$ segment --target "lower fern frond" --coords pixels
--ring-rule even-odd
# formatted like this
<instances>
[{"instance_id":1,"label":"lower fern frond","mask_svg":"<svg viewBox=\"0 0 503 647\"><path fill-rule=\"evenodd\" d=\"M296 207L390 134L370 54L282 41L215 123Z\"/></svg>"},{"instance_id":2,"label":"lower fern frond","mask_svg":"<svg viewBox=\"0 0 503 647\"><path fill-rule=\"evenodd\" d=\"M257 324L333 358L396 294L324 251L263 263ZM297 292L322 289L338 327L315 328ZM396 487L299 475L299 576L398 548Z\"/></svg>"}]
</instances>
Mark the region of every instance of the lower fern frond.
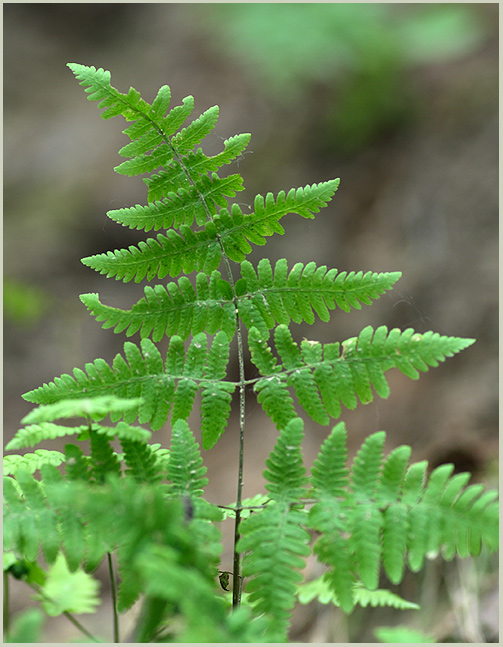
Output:
<instances>
[{"instance_id":1,"label":"lower fern frond","mask_svg":"<svg viewBox=\"0 0 503 647\"><path fill-rule=\"evenodd\" d=\"M381 561L387 575L394 584L401 582L406 561L413 572L422 568L425 557L442 553L445 557L477 555L484 544L493 551L498 545L498 508L495 491L485 491L482 485L465 486L470 475L464 474L451 476L453 465L444 465L435 469L427 479L425 461L407 466L411 448L397 448L385 460L382 454L384 431L369 436L354 459L352 470L348 473L343 466L347 454L344 423L339 423L324 443L314 464L311 479L312 495L317 501L309 512L309 526L321 534L314 546L314 553L330 568L324 576L345 612L350 612L356 602L351 590L354 582L361 581L368 590L377 588Z\"/></svg>"}]
</instances>

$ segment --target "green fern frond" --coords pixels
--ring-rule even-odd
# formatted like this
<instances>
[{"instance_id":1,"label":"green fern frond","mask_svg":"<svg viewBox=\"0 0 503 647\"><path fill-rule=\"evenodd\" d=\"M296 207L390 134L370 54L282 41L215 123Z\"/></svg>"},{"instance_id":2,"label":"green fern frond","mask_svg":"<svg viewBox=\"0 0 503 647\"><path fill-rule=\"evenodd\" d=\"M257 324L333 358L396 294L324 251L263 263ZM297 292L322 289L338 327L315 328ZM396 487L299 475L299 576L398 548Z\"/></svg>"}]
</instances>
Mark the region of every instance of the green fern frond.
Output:
<instances>
[{"instance_id":1,"label":"green fern frond","mask_svg":"<svg viewBox=\"0 0 503 647\"><path fill-rule=\"evenodd\" d=\"M154 341L159 341L165 336L177 335L185 339L191 334L195 335L205 331L209 334L215 334L220 329L224 330L230 339L234 336L236 328L235 306L232 302L232 293L229 283L222 279L219 271L215 270L208 279L205 273L199 273L196 278L196 289L186 277L181 277L177 283L168 283L166 287L160 286L145 286L145 296L129 310L123 310L102 304L97 294L84 294L79 297L97 321L103 322L103 328L114 328L115 333L126 331L126 336L131 336L139 330L142 338L151 336Z\"/></svg>"},{"instance_id":2,"label":"green fern frond","mask_svg":"<svg viewBox=\"0 0 503 647\"><path fill-rule=\"evenodd\" d=\"M266 463L268 469L263 473L268 482L266 486L275 503L248 517L240 524L241 538L238 544L238 551L245 552L242 573L250 578L244 588L249 594L248 600L257 613L264 613L268 619L270 635L275 642L285 640L288 622L295 600L297 584L302 578L299 570L305 566L305 558L309 553L309 534L303 527L306 512L292 506L303 493L306 481L300 450L303 433L303 422L297 418L289 423L282 431L275 447Z\"/></svg>"},{"instance_id":3,"label":"green fern frond","mask_svg":"<svg viewBox=\"0 0 503 647\"><path fill-rule=\"evenodd\" d=\"M335 179L324 182L290 190L287 195L283 190L279 192L275 199L273 193L268 193L265 198L259 194L255 197L253 213L244 214L238 205L233 204L230 211L224 208L213 218L217 228L218 236L228 257L235 262L242 262L251 250L250 242L257 245L264 245L267 237L275 233L284 234L284 228L279 224L279 220L289 213L294 213L306 218L313 218L315 213L328 204L339 185L339 180Z\"/></svg>"},{"instance_id":4,"label":"green fern frond","mask_svg":"<svg viewBox=\"0 0 503 647\"><path fill-rule=\"evenodd\" d=\"M272 500L279 502L284 501L299 501L305 493L307 483L301 450L301 444L303 436L303 423L301 419L297 418L288 423L281 433L274 449L266 461L266 469L263 475L267 482L266 487Z\"/></svg>"},{"instance_id":5,"label":"green fern frond","mask_svg":"<svg viewBox=\"0 0 503 647\"><path fill-rule=\"evenodd\" d=\"M361 581L368 590L377 588L381 561L387 575L394 584L401 582L406 561L414 572L420 569L426 556L441 553L446 557L477 555L484 544L493 551L498 546L498 517L497 492L485 491L482 485L466 486L469 474L452 475L452 465L445 465L435 469L427 479L425 461L408 466L410 447L399 447L383 459L384 431L369 436L356 456L349 474L344 466L347 455L345 426L340 422L323 444L313 466L310 482L313 496L318 500L309 512L309 526L323 534L315 542L314 551L322 562L330 566L324 577L345 612L350 612L357 602L352 592L354 582Z\"/></svg>"},{"instance_id":6,"label":"green fern frond","mask_svg":"<svg viewBox=\"0 0 503 647\"><path fill-rule=\"evenodd\" d=\"M32 522L27 519L27 515L32 515L36 528L34 540L29 540L26 546L24 555L28 559L36 559L35 544L40 544L47 562L52 563L56 558L59 551L60 541L57 514L47 505L43 485L28 472L21 470L16 475L17 486L22 494L26 507L21 511L20 506L16 505L18 516L17 522L19 525L18 530L17 549L27 541L26 533L32 531ZM17 523L12 518L8 518L6 523Z\"/></svg>"},{"instance_id":7,"label":"green fern frond","mask_svg":"<svg viewBox=\"0 0 503 647\"><path fill-rule=\"evenodd\" d=\"M318 455L314 462L311 472L311 484L314 490L315 495L323 494L333 497L339 497L345 494L348 481L349 471L346 466L347 460L347 452L346 431L344 423L340 422L334 427L331 433L322 444Z\"/></svg>"},{"instance_id":8,"label":"green fern frond","mask_svg":"<svg viewBox=\"0 0 503 647\"><path fill-rule=\"evenodd\" d=\"M58 451L41 449L37 449L35 452L22 455L8 455L3 457L3 474L6 476L11 474L15 475L20 470L24 470L32 474L46 464L59 466L65 459L64 454Z\"/></svg>"},{"instance_id":9,"label":"green fern frond","mask_svg":"<svg viewBox=\"0 0 503 647\"><path fill-rule=\"evenodd\" d=\"M112 396L101 396L99 397L89 397L82 399L70 399L60 400L52 404L40 406L29 413L22 419L22 423L37 423L48 422L62 418L69 418L80 417L89 418L93 420L101 420L108 415L112 415L125 410L129 410L137 408L140 403L140 399L123 398ZM83 377L82 373L76 370L76 379L78 380Z\"/></svg>"},{"instance_id":10,"label":"green fern frond","mask_svg":"<svg viewBox=\"0 0 503 647\"><path fill-rule=\"evenodd\" d=\"M93 477L97 483L104 483L106 479L109 475L121 476L121 466L116 453L112 449L110 441L105 435L97 433L93 428L90 432L91 456L91 469Z\"/></svg>"},{"instance_id":11,"label":"green fern frond","mask_svg":"<svg viewBox=\"0 0 503 647\"><path fill-rule=\"evenodd\" d=\"M209 176L202 176L195 184L183 186L175 191L169 191L164 199L156 201L145 206L137 205L110 211L106 214L111 220L129 228L147 231L173 228L180 229L183 225L191 227L195 222L202 227L208 219L208 211L213 217L216 213L215 205L223 207L227 205L225 197L234 197L236 193L244 189L242 177L236 173L221 179L215 172ZM126 167L127 161L114 170L120 172L132 171L128 174L144 173L170 162L167 153L160 156L142 156L140 166L132 168ZM177 180L181 173L180 181L183 182L184 170L176 174Z\"/></svg>"},{"instance_id":12,"label":"green fern frond","mask_svg":"<svg viewBox=\"0 0 503 647\"><path fill-rule=\"evenodd\" d=\"M149 238L145 241L140 241L137 248L133 244L127 249L116 250L83 258L82 263L108 277L112 277L127 282L133 279L138 283L146 277L149 281L157 276L160 280L168 275L174 278L178 277L181 273L189 274L195 271L203 271L208 275L219 266L222 254L213 223L208 223L202 230L193 231L188 225L182 225L179 233L171 229L166 231L166 235L158 234L156 239Z\"/></svg>"},{"instance_id":13,"label":"green fern frond","mask_svg":"<svg viewBox=\"0 0 503 647\"><path fill-rule=\"evenodd\" d=\"M81 480L87 482L91 481L90 461L90 457L86 456L79 446L71 444L65 444L65 466L67 478L70 480Z\"/></svg>"},{"instance_id":14,"label":"green fern frond","mask_svg":"<svg viewBox=\"0 0 503 647\"><path fill-rule=\"evenodd\" d=\"M166 477L171 484L170 491L173 495L195 497L201 497L208 480L204 476L207 470L203 465L203 461L196 441L187 423L183 420L178 420L173 427L171 435L170 453L171 459L168 466Z\"/></svg>"},{"instance_id":15,"label":"green fern frond","mask_svg":"<svg viewBox=\"0 0 503 647\"><path fill-rule=\"evenodd\" d=\"M127 467L125 471L126 476L131 475L138 483L150 483L154 484L160 482L164 476L160 472L160 466L151 445L143 441L126 438L122 437L120 442L124 453L124 461Z\"/></svg>"},{"instance_id":16,"label":"green fern frond","mask_svg":"<svg viewBox=\"0 0 503 647\"><path fill-rule=\"evenodd\" d=\"M329 321L330 317L329 311L338 307L347 312L352 308L361 309L362 302L367 305L390 289L401 276L401 272L383 273L343 272L339 273L335 268L328 271L325 265L317 268L314 262L306 264L296 263L289 273L286 259L281 259L276 262L274 272L268 259L262 259L255 270L249 261L242 261L241 266L241 275L246 283L246 292L239 300L239 313L246 325L252 327L271 329L278 323L288 325L292 319L295 323L305 322L312 324L315 320L315 314L323 321Z\"/></svg>"},{"instance_id":17,"label":"green fern frond","mask_svg":"<svg viewBox=\"0 0 503 647\"><path fill-rule=\"evenodd\" d=\"M68 427L48 422L41 422L43 423L30 425L17 431L15 435L6 446L6 450L14 450L28 447L32 447L44 440L58 438L81 433L87 429L87 425L83 425L74 427Z\"/></svg>"},{"instance_id":18,"label":"green fern frond","mask_svg":"<svg viewBox=\"0 0 503 647\"><path fill-rule=\"evenodd\" d=\"M364 607L370 606L375 607L391 607L404 610L416 610L420 608L417 604L406 600L396 594L384 589L369 590L358 584L356 584L353 589L355 604ZM327 604L331 603L336 606L340 606L337 596L329 586L324 576L320 577L307 583L300 584L298 592L298 596L300 604L308 604L316 598L322 604Z\"/></svg>"},{"instance_id":19,"label":"green fern frond","mask_svg":"<svg viewBox=\"0 0 503 647\"><path fill-rule=\"evenodd\" d=\"M206 173L218 171L222 165L229 164L234 160L239 157L249 143L251 134L239 134L224 141L224 151L208 158L199 147L195 152L189 151L184 158L184 168L175 164L166 170L162 170L157 174L143 180L149 188L148 201L153 202L164 197L168 197L170 193L175 192L180 188L187 188L189 184L187 173L192 178L197 178Z\"/></svg>"},{"instance_id":20,"label":"green fern frond","mask_svg":"<svg viewBox=\"0 0 503 647\"><path fill-rule=\"evenodd\" d=\"M238 190L237 175L219 181L216 175L212 185L209 179L201 181L205 185L194 194L194 208L200 216L201 229L194 231L185 222L185 215L179 216L178 221L179 234L170 228L165 235L158 234L156 239L150 238L126 249L96 255L82 259L82 263L103 274L126 282L134 279L137 283L147 277L150 281L155 277L162 278L168 275L176 277L183 271L186 275L195 270L209 274L218 267L222 256L222 247L231 260L242 262L251 250L250 243L261 245L265 244L265 237L285 231L278 221L288 213L296 213L304 217L311 217L328 203L338 186L339 181L335 180L291 190L286 197L283 191L278 194L276 201L271 193L264 198L258 194L255 200L255 212L244 215L239 206L233 203L231 210L223 208L205 223L208 206L214 202L220 205L225 194L215 183L219 182L228 187L229 192ZM147 222L148 229L154 227L152 217L160 228L172 227L176 217L168 208L166 217L167 202L162 207L154 205L116 211L117 220L125 224L130 223L132 217L136 225ZM182 207L187 208L184 200Z\"/></svg>"},{"instance_id":21,"label":"green fern frond","mask_svg":"<svg viewBox=\"0 0 503 647\"><path fill-rule=\"evenodd\" d=\"M207 338L203 332L192 339L186 354L182 339L177 336L172 336L164 365L159 351L149 339L141 340L141 349L130 341L124 344L124 357L118 353L111 367L102 359L86 364L86 373L78 368L74 370L75 378L66 374L22 396L28 401L49 405L63 399L92 398L106 394L139 401L138 405L123 411L116 411L110 414L112 422L124 417L124 422L130 423L137 419L142 424L149 421L152 429L159 429L166 421L171 410L172 423L179 418L187 419L191 412L195 394L199 388L205 389L209 381L221 379L225 374L225 362L229 352L229 341L225 332L219 332L215 337L209 353L207 353ZM234 383L223 381L219 383L222 404L227 401L227 394L236 388Z\"/></svg>"},{"instance_id":22,"label":"green fern frond","mask_svg":"<svg viewBox=\"0 0 503 647\"><path fill-rule=\"evenodd\" d=\"M107 108L102 114L102 118L107 119L121 114L128 121L136 120L149 114L153 117L156 116L156 110L142 99L137 91L132 87L126 95L121 93L110 85L111 73L101 68L97 69L93 66L86 66L74 63L67 63L69 67L84 88L90 101L100 101L98 108ZM164 87L159 92L157 97L158 101L156 105L159 109L161 102L163 108L167 109L166 100L167 94ZM145 130L151 127L151 121L146 123L142 123L137 126Z\"/></svg>"},{"instance_id":23,"label":"green fern frond","mask_svg":"<svg viewBox=\"0 0 503 647\"><path fill-rule=\"evenodd\" d=\"M356 407L358 399L365 405L373 400L372 386L380 397L387 398L390 390L383 373L395 367L413 380L419 377L418 370L424 371L472 344L475 340L444 336L431 332L419 334L410 329L401 332L398 328L389 331L384 325L374 331L370 326L363 329L359 336L347 340L340 345L336 343L323 345L304 340L299 348L286 325L278 325L274 332L275 346L284 365L278 367L272 358L272 351L263 340L258 331L251 333L252 360L261 371L266 370L269 381L293 387L299 402L308 415L321 424L329 424L329 417L338 418L341 412L340 402L350 410ZM278 426L281 414L277 406L269 401L266 411ZM268 382L260 378L255 384L255 391L261 391Z\"/></svg>"}]
</instances>

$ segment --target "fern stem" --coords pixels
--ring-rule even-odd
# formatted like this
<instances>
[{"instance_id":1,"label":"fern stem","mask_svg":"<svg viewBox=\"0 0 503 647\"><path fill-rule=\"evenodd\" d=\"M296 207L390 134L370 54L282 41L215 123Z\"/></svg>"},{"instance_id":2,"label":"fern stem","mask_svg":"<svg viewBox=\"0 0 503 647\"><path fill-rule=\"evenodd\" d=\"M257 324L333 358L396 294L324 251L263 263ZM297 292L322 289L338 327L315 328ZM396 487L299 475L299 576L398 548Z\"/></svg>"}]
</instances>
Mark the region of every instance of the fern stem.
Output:
<instances>
[{"instance_id":1,"label":"fern stem","mask_svg":"<svg viewBox=\"0 0 503 647\"><path fill-rule=\"evenodd\" d=\"M119 643L119 618L117 610L117 596L115 578L111 552L107 554L111 587L111 591L113 606L113 627L114 643Z\"/></svg>"},{"instance_id":2,"label":"fern stem","mask_svg":"<svg viewBox=\"0 0 503 647\"><path fill-rule=\"evenodd\" d=\"M217 233L217 237L222 253L222 257L233 296L233 302L235 307L239 373L239 446L238 479L236 503L236 512L234 528L233 573L233 608L237 608L240 604L241 596L240 555L236 549L239 538L239 531L243 483L244 443L245 413L245 398L246 378L245 374L243 342L238 309L238 300L231 266L220 237ZM174 158L183 170L189 181L196 191L199 199L206 213L208 220L214 220L204 197L193 180L185 164L168 137L162 132L163 139L172 150Z\"/></svg>"}]
</instances>

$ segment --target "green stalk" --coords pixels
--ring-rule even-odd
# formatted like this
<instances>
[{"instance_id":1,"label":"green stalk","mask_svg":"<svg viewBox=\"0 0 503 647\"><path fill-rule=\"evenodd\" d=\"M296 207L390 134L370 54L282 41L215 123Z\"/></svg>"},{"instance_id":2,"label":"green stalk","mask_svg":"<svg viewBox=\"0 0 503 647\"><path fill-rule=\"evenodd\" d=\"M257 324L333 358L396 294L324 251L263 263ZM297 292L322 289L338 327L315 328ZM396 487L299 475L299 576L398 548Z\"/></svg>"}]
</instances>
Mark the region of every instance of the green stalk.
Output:
<instances>
[{"instance_id":1,"label":"green stalk","mask_svg":"<svg viewBox=\"0 0 503 647\"><path fill-rule=\"evenodd\" d=\"M119 643L119 620L117 608L117 594L116 587L112 557L111 553L107 553L109 571L111 587L111 592L113 604L113 629L114 643Z\"/></svg>"},{"instance_id":2,"label":"green stalk","mask_svg":"<svg viewBox=\"0 0 503 647\"><path fill-rule=\"evenodd\" d=\"M243 484L244 440L245 414L245 392L246 384L244 364L244 356L242 335L238 310L238 300L235 288L235 284L230 263L221 240L217 233L218 241L222 251L222 256L232 292L236 318L239 373L239 407L240 413L239 426L240 430L239 443L238 478L236 504L236 511L234 531L233 574L233 608L239 608L241 597L240 555L236 548L240 536L239 531ZM205 210L208 220L214 220L204 197L198 189L181 157L171 143L170 139L162 132L156 124L152 122L172 151L174 158L183 170L189 181L195 188L199 199Z\"/></svg>"}]
</instances>

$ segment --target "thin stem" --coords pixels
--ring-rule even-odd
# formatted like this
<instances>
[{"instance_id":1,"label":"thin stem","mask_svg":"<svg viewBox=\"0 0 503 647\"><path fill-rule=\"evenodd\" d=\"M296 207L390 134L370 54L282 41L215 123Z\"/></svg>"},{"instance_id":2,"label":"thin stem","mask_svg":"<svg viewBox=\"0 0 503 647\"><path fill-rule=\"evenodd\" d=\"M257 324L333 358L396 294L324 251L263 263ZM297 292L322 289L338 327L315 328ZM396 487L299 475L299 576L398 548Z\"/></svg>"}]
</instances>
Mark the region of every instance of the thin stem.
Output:
<instances>
[{"instance_id":1,"label":"thin stem","mask_svg":"<svg viewBox=\"0 0 503 647\"><path fill-rule=\"evenodd\" d=\"M243 483L244 441L245 413L245 392L246 384L244 364L244 355L242 335L238 310L238 299L231 267L221 239L217 232L217 239L222 253L222 257L231 288L235 310L239 371L239 430L239 450L238 479L236 505L236 511L234 531L233 584L233 608L237 608L240 604L241 594L240 556L237 550L237 544L240 536L239 530ZM199 199L205 211L208 220L213 221L213 217L204 196L193 179L181 156L172 144L170 138L160 129L158 125L152 122L173 153L173 157L183 170L190 183L195 189Z\"/></svg>"},{"instance_id":2,"label":"thin stem","mask_svg":"<svg viewBox=\"0 0 503 647\"><path fill-rule=\"evenodd\" d=\"M108 562L110 579L111 587L111 592L113 604L113 627L114 643L119 643L119 620L117 608L117 596L116 587L112 557L111 553L107 553Z\"/></svg>"}]
</instances>

